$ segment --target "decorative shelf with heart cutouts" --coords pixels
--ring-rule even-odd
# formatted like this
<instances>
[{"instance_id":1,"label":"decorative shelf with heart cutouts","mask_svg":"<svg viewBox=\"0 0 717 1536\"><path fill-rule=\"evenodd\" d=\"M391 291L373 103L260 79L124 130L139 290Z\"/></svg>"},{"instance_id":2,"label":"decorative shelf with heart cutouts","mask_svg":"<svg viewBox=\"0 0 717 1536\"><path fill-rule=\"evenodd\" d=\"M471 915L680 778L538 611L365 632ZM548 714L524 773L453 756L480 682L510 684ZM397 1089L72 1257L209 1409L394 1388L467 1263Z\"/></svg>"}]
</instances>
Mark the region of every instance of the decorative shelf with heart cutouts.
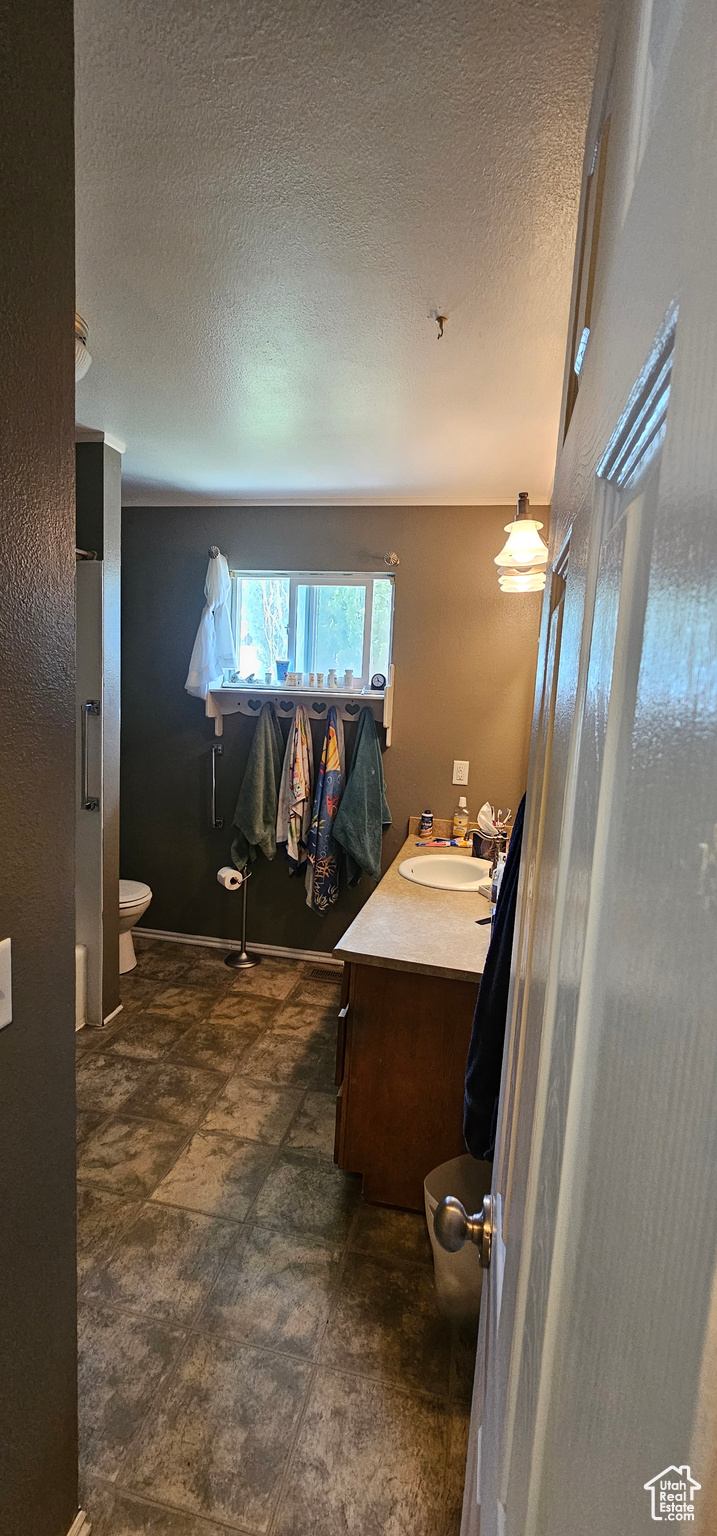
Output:
<instances>
[{"instance_id":1,"label":"decorative shelf with heart cutouts","mask_svg":"<svg viewBox=\"0 0 717 1536\"><path fill-rule=\"evenodd\" d=\"M249 686L238 684L210 690L205 705L206 716L214 721L215 735L222 736L224 716L239 713L256 718L267 701L274 702L278 718L291 718L298 702L303 703L312 719L325 719L331 705L336 705L344 721L356 720L362 708L367 705L372 707L377 723L384 726L386 733L386 747L390 746L391 740L395 667L391 665L386 690L357 690L292 688L276 685Z\"/></svg>"}]
</instances>

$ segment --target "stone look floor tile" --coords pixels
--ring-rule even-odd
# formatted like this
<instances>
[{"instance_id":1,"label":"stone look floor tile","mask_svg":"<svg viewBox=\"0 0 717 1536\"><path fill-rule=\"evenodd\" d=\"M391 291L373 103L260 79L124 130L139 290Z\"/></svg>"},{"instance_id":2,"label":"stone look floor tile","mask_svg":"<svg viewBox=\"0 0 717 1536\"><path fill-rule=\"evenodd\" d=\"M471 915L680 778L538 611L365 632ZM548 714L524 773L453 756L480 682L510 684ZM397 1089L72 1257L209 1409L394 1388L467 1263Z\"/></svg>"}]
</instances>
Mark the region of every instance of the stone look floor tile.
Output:
<instances>
[{"instance_id":1,"label":"stone look floor tile","mask_svg":"<svg viewBox=\"0 0 717 1536\"><path fill-rule=\"evenodd\" d=\"M98 1128L106 1117L105 1112L78 1109L76 1119L76 1143L78 1148L83 1145Z\"/></svg>"},{"instance_id":2,"label":"stone look floor tile","mask_svg":"<svg viewBox=\"0 0 717 1536\"><path fill-rule=\"evenodd\" d=\"M85 1025L75 1032L75 1043L76 1051L78 1055L89 1049L93 1049L97 1044L102 1032L94 1029L87 1025Z\"/></svg>"},{"instance_id":3,"label":"stone look floor tile","mask_svg":"<svg viewBox=\"0 0 717 1536\"><path fill-rule=\"evenodd\" d=\"M260 1083L255 1083L240 1075L235 1075L227 1081L221 1094L208 1111L203 1122L203 1129L223 1131L245 1139L257 1141L270 1145L278 1145L282 1140L301 1101L303 1089L283 1089Z\"/></svg>"},{"instance_id":4,"label":"stone look floor tile","mask_svg":"<svg viewBox=\"0 0 717 1536\"><path fill-rule=\"evenodd\" d=\"M469 1411L472 1402L477 1346L478 1325L477 1321L473 1324L462 1324L454 1326L451 1369L451 1400Z\"/></svg>"},{"instance_id":5,"label":"stone look floor tile","mask_svg":"<svg viewBox=\"0 0 717 1536\"><path fill-rule=\"evenodd\" d=\"M160 1383L166 1376L182 1342L182 1335L140 1318L133 1318L108 1308L82 1308L78 1318L80 1444L82 1464L92 1472L114 1479L119 1471L133 1436L138 1428Z\"/></svg>"},{"instance_id":6,"label":"stone look floor tile","mask_svg":"<svg viewBox=\"0 0 717 1536\"><path fill-rule=\"evenodd\" d=\"M336 1072L336 1025L333 1019L330 1025L330 1030L316 1037L315 1056L315 1070L311 1085L318 1091L331 1091L336 1092L335 1076Z\"/></svg>"},{"instance_id":7,"label":"stone look floor tile","mask_svg":"<svg viewBox=\"0 0 717 1536\"><path fill-rule=\"evenodd\" d=\"M263 1030L273 1021L280 1005L273 999L231 991L215 995L215 1001L209 1016L210 1021L245 1026L253 1026L256 1032Z\"/></svg>"},{"instance_id":8,"label":"stone look floor tile","mask_svg":"<svg viewBox=\"0 0 717 1536\"><path fill-rule=\"evenodd\" d=\"M149 1013L131 1014L126 1024L115 1033L108 1047L108 1054L152 1061L159 1060L178 1044L190 1026L183 1022L164 1016L157 1016Z\"/></svg>"},{"instance_id":9,"label":"stone look floor tile","mask_svg":"<svg viewBox=\"0 0 717 1536\"><path fill-rule=\"evenodd\" d=\"M149 1009L152 999L166 985L160 980L151 980L134 972L125 977L120 977L120 995L122 1003L123 1012L127 1013L145 1009Z\"/></svg>"},{"instance_id":10,"label":"stone look floor tile","mask_svg":"<svg viewBox=\"0 0 717 1536\"><path fill-rule=\"evenodd\" d=\"M394 1263L400 1262L433 1264L432 1251L424 1214L377 1206L362 1205L351 1239L351 1248Z\"/></svg>"},{"instance_id":11,"label":"stone look floor tile","mask_svg":"<svg viewBox=\"0 0 717 1536\"><path fill-rule=\"evenodd\" d=\"M445 1500L446 1507L445 1520L445 1536L459 1536L461 1523L463 1499L465 1483L470 1419L470 1411L453 1405L449 1413Z\"/></svg>"},{"instance_id":12,"label":"stone look floor tile","mask_svg":"<svg viewBox=\"0 0 717 1536\"><path fill-rule=\"evenodd\" d=\"M290 1001L278 1007L273 1021L274 1027L281 1034L295 1034L305 1037L325 1033L327 1027L336 1022L336 1014L331 1010L317 1008L314 1004L305 1002L297 1003L292 995Z\"/></svg>"},{"instance_id":13,"label":"stone look floor tile","mask_svg":"<svg viewBox=\"0 0 717 1536\"><path fill-rule=\"evenodd\" d=\"M243 1074L255 1080L288 1086L308 1086L315 1080L321 1061L322 1039L315 1034L309 1036L293 1033L281 1033L270 1029L258 1038L242 1058L240 1070Z\"/></svg>"},{"instance_id":14,"label":"stone look floor tile","mask_svg":"<svg viewBox=\"0 0 717 1536\"><path fill-rule=\"evenodd\" d=\"M335 984L313 981L309 977L301 981L292 996L292 1002L299 1004L310 1004L314 1006L320 1011L331 1011L335 1017L340 1007L341 987L340 978Z\"/></svg>"},{"instance_id":15,"label":"stone look floor tile","mask_svg":"<svg viewBox=\"0 0 717 1536\"><path fill-rule=\"evenodd\" d=\"M80 1108L108 1114L116 1112L140 1085L144 1084L154 1069L153 1065L130 1059L113 1056L106 1052L95 1051L82 1056L77 1067L77 1101Z\"/></svg>"},{"instance_id":16,"label":"stone look floor tile","mask_svg":"<svg viewBox=\"0 0 717 1536\"><path fill-rule=\"evenodd\" d=\"M136 974L143 979L184 984L183 978L193 967L191 946L183 946L166 943L144 953L136 946L138 962Z\"/></svg>"},{"instance_id":17,"label":"stone look floor tile","mask_svg":"<svg viewBox=\"0 0 717 1536\"><path fill-rule=\"evenodd\" d=\"M96 1479L87 1483L81 1494L82 1504L91 1522L92 1536L227 1536L227 1528L154 1504L125 1493L113 1485Z\"/></svg>"},{"instance_id":18,"label":"stone look floor tile","mask_svg":"<svg viewBox=\"0 0 717 1536\"><path fill-rule=\"evenodd\" d=\"M236 977L236 972L226 966L225 961L229 950L228 946L220 946L192 945L187 944L178 946L190 959L194 972L198 974L215 971L233 982Z\"/></svg>"},{"instance_id":19,"label":"stone look floor tile","mask_svg":"<svg viewBox=\"0 0 717 1536\"><path fill-rule=\"evenodd\" d=\"M300 977L301 973L297 962L277 957L265 956L255 968L237 974L233 989L238 994L243 992L274 999L284 999L292 992Z\"/></svg>"},{"instance_id":20,"label":"stone look floor tile","mask_svg":"<svg viewBox=\"0 0 717 1536\"><path fill-rule=\"evenodd\" d=\"M165 1015L180 1021L184 1020L188 1023L199 1022L207 1017L215 1001L215 994L212 990L192 985L166 985L156 991L153 997L151 1011L157 1014Z\"/></svg>"},{"instance_id":21,"label":"stone look floor tile","mask_svg":"<svg viewBox=\"0 0 717 1536\"><path fill-rule=\"evenodd\" d=\"M295 1121L287 1137L286 1146L314 1152L318 1155L333 1159L336 1119L336 1094L309 1092Z\"/></svg>"},{"instance_id":22,"label":"stone look floor tile","mask_svg":"<svg viewBox=\"0 0 717 1536\"><path fill-rule=\"evenodd\" d=\"M103 1303L141 1313L155 1321L179 1327L188 1326L203 1303L236 1235L234 1225L198 1213L161 1206L150 1202L144 1206L117 1243L109 1261L94 1273L87 1285L85 1299L90 1302Z\"/></svg>"},{"instance_id":23,"label":"stone look floor tile","mask_svg":"<svg viewBox=\"0 0 717 1536\"><path fill-rule=\"evenodd\" d=\"M124 1104L124 1113L142 1118L176 1122L192 1128L200 1123L208 1106L222 1088L225 1079L224 1074L163 1061L155 1069L150 1079L139 1088Z\"/></svg>"},{"instance_id":24,"label":"stone look floor tile","mask_svg":"<svg viewBox=\"0 0 717 1536\"><path fill-rule=\"evenodd\" d=\"M155 1200L239 1221L244 1220L267 1174L275 1154L272 1149L222 1133L201 1131L196 1133L170 1172L159 1185L154 1194Z\"/></svg>"},{"instance_id":25,"label":"stone look floor tile","mask_svg":"<svg viewBox=\"0 0 717 1536\"><path fill-rule=\"evenodd\" d=\"M331 1161L335 1103L334 1062L339 988L310 980L308 965L269 958L244 976L224 966L224 951L143 938L135 933L139 965L122 983L123 1010L107 1029L81 1031L76 1044L80 1061L98 1056L83 1080L97 1092L127 1092L118 1114L88 1104L79 1111L78 1260L83 1302L80 1375L82 1498L97 1536L224 1536L443 1536L458 1536L475 1342L472 1330L454 1330L453 1345L433 1309L431 1251L421 1216L360 1204L360 1181L337 1170ZM294 1432L312 1390L289 1467ZM181 1113L187 1124L156 1118L164 1113ZM217 1097L207 1106L202 1093L211 1084ZM205 1119L191 1138L191 1123L202 1113Z\"/></svg>"},{"instance_id":26,"label":"stone look floor tile","mask_svg":"<svg viewBox=\"0 0 717 1536\"><path fill-rule=\"evenodd\" d=\"M77 1187L77 1255L78 1285L82 1285L92 1268L106 1257L139 1210L139 1203L126 1201L122 1196L80 1182Z\"/></svg>"},{"instance_id":27,"label":"stone look floor tile","mask_svg":"<svg viewBox=\"0 0 717 1536\"><path fill-rule=\"evenodd\" d=\"M257 1037L257 1027L246 1022L232 1023L208 1020L192 1027L185 1032L170 1056L171 1060L194 1066L203 1067L230 1075L244 1059Z\"/></svg>"},{"instance_id":28,"label":"stone look floor tile","mask_svg":"<svg viewBox=\"0 0 717 1536\"><path fill-rule=\"evenodd\" d=\"M273 1229L312 1232L330 1242L341 1242L346 1239L360 1194L360 1180L315 1157L287 1150L280 1152L257 1200L253 1215L258 1225Z\"/></svg>"},{"instance_id":29,"label":"stone look floor tile","mask_svg":"<svg viewBox=\"0 0 717 1536\"><path fill-rule=\"evenodd\" d=\"M445 1445L445 1406L435 1399L412 1396L388 1385L319 1370L302 1424L273 1530L276 1536L401 1536L439 1536L443 1528L443 1488Z\"/></svg>"},{"instance_id":30,"label":"stone look floor tile","mask_svg":"<svg viewBox=\"0 0 717 1536\"><path fill-rule=\"evenodd\" d=\"M157 1407L135 1444L123 1481L131 1483L132 1489L178 1508L259 1533L266 1533L310 1376L310 1367L302 1362L248 1348L227 1340L193 1337Z\"/></svg>"},{"instance_id":31,"label":"stone look floor tile","mask_svg":"<svg viewBox=\"0 0 717 1536\"><path fill-rule=\"evenodd\" d=\"M254 1227L243 1231L222 1269L196 1326L200 1332L219 1333L245 1343L312 1359L327 1320L337 1280L341 1251L337 1246L323 1242L314 1235L285 1234Z\"/></svg>"},{"instance_id":32,"label":"stone look floor tile","mask_svg":"<svg viewBox=\"0 0 717 1536\"><path fill-rule=\"evenodd\" d=\"M186 1128L172 1124L114 1117L103 1125L79 1151L78 1178L109 1188L130 1198L142 1198L148 1195L171 1166L187 1136Z\"/></svg>"},{"instance_id":33,"label":"stone look floor tile","mask_svg":"<svg viewBox=\"0 0 717 1536\"><path fill-rule=\"evenodd\" d=\"M388 1378L407 1388L447 1397L449 1386L450 1352L450 1327L437 1311L432 1273L428 1267L393 1266L365 1255L350 1253L343 1272L339 1292L319 1354L323 1364L369 1376Z\"/></svg>"}]
</instances>

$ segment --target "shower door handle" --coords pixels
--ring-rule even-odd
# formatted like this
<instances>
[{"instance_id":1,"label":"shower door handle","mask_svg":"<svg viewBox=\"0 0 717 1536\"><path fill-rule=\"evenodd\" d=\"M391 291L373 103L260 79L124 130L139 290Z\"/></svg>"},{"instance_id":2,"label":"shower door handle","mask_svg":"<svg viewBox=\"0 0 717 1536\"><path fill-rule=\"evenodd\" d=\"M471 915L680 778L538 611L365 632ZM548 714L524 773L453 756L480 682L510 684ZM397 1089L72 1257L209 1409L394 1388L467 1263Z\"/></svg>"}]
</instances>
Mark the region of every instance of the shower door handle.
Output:
<instances>
[{"instance_id":1,"label":"shower door handle","mask_svg":"<svg viewBox=\"0 0 717 1536\"><path fill-rule=\"evenodd\" d=\"M100 798L89 794L89 769L88 754L89 750L87 725L89 716L99 717L101 710L100 701L95 699L85 700L81 707L81 801L83 810L94 812L100 812Z\"/></svg>"},{"instance_id":2,"label":"shower door handle","mask_svg":"<svg viewBox=\"0 0 717 1536\"><path fill-rule=\"evenodd\" d=\"M211 771L211 811L212 827L215 829L222 829L224 825L224 818L216 815L216 761L217 757L222 755L223 751L222 743L213 743L211 749L212 760Z\"/></svg>"}]
</instances>

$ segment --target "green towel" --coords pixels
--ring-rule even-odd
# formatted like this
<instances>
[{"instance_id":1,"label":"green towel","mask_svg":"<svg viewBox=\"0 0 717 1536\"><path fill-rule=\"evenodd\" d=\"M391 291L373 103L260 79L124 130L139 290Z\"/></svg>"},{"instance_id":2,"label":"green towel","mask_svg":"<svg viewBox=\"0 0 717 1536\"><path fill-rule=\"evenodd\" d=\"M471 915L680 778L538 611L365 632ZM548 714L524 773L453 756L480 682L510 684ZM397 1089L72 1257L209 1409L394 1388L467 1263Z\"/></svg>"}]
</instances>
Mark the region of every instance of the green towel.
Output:
<instances>
[{"instance_id":1,"label":"green towel","mask_svg":"<svg viewBox=\"0 0 717 1536\"><path fill-rule=\"evenodd\" d=\"M366 706L360 713L350 772L334 825L333 837L346 851L349 885L355 885L363 870L378 882L381 875L381 853L383 828L391 824L391 814L386 801L381 752L373 712Z\"/></svg>"},{"instance_id":2,"label":"green towel","mask_svg":"<svg viewBox=\"0 0 717 1536\"><path fill-rule=\"evenodd\" d=\"M283 754L283 740L273 704L268 703L263 706L258 719L233 819L236 832L231 851L232 860L239 870L244 870L248 859L254 860L259 849L271 860L276 853L276 829L278 794Z\"/></svg>"}]
</instances>

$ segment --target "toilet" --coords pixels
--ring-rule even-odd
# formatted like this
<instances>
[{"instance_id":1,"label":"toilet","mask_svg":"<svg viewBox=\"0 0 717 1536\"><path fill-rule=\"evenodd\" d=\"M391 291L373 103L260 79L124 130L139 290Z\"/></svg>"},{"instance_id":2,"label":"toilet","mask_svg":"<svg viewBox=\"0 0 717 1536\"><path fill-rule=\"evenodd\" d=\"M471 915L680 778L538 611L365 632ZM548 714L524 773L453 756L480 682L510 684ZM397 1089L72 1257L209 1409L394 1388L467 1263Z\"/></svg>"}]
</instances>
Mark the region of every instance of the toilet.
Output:
<instances>
[{"instance_id":1,"label":"toilet","mask_svg":"<svg viewBox=\"0 0 717 1536\"><path fill-rule=\"evenodd\" d=\"M122 976L136 967L137 962L131 931L147 909L152 899L151 889L143 882L121 879L119 883L119 971Z\"/></svg>"}]
</instances>

